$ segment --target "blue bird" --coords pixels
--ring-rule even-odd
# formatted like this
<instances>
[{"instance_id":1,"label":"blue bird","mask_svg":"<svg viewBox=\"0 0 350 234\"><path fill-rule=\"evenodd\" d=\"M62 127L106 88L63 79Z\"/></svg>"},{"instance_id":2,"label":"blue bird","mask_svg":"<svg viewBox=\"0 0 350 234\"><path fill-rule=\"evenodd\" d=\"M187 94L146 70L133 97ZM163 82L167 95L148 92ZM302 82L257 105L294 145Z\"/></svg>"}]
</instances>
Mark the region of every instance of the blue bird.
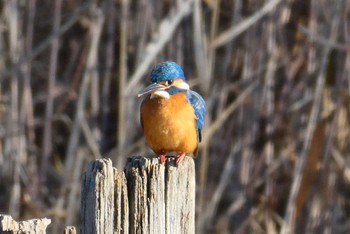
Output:
<instances>
[{"instance_id":1,"label":"blue bird","mask_svg":"<svg viewBox=\"0 0 350 234\"><path fill-rule=\"evenodd\" d=\"M177 63L170 61L166 61L155 66L152 70L150 76L151 85L142 90L137 96L144 97L140 109L140 115L141 123L147 143L150 147L159 157L161 163L164 163L169 153L176 152L175 160L177 164L181 162L187 154L192 154L197 157L198 145L201 140L201 133L204 123L204 116L206 109L204 100L197 92L190 90L190 86L186 83L186 79L182 69Z\"/></svg>"}]
</instances>

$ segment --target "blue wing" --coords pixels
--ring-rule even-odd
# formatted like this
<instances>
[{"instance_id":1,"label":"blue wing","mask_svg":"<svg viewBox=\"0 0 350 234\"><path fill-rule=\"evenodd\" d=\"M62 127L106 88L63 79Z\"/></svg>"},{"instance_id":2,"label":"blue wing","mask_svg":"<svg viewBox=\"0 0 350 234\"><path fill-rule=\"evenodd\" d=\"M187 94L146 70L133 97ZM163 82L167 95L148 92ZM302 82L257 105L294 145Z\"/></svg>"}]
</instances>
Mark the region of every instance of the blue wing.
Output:
<instances>
[{"instance_id":1,"label":"blue wing","mask_svg":"<svg viewBox=\"0 0 350 234\"><path fill-rule=\"evenodd\" d=\"M204 124L204 115L206 111L206 107L204 99L196 92L191 90L188 93L188 100L194 109L196 117L196 124L198 131L198 139L200 143L201 141L201 131Z\"/></svg>"}]
</instances>

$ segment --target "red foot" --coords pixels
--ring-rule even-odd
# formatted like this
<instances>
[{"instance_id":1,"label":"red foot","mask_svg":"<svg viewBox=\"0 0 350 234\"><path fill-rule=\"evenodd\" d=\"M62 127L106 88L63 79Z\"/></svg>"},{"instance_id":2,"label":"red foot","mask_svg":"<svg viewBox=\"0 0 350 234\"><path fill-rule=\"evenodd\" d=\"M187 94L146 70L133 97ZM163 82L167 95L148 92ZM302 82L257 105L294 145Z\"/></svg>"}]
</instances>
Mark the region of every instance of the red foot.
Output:
<instances>
[{"instance_id":1,"label":"red foot","mask_svg":"<svg viewBox=\"0 0 350 234\"><path fill-rule=\"evenodd\" d=\"M165 152L161 152L159 155L159 159L161 164L164 164L166 160L166 157Z\"/></svg>"},{"instance_id":2,"label":"red foot","mask_svg":"<svg viewBox=\"0 0 350 234\"><path fill-rule=\"evenodd\" d=\"M187 153L183 152L181 153L175 157L176 165L177 165L185 158L186 154Z\"/></svg>"}]
</instances>

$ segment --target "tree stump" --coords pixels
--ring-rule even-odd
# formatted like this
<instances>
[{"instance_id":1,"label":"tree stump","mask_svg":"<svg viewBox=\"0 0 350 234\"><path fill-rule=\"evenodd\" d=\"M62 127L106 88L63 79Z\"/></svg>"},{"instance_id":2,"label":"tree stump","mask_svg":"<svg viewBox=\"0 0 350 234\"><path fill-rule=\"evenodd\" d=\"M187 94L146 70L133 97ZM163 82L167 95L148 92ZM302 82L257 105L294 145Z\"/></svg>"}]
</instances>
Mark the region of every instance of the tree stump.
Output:
<instances>
[{"instance_id":1,"label":"tree stump","mask_svg":"<svg viewBox=\"0 0 350 234\"><path fill-rule=\"evenodd\" d=\"M114 227L114 173L111 160L109 159L99 159L89 163L88 168L84 176L82 184L81 199L82 233L92 234L95 233L100 234L109 233L113 233Z\"/></svg>"},{"instance_id":2,"label":"tree stump","mask_svg":"<svg viewBox=\"0 0 350 234\"><path fill-rule=\"evenodd\" d=\"M195 170L193 158L187 157L176 167L174 159L167 159L166 164L159 164L159 160L154 158L134 157L129 158L125 167L124 172L119 172L111 166L110 160L102 159L97 160L90 163L83 182L82 195L82 233L127 233L134 234L144 233L171 234L178 233L195 234ZM114 171L114 177L110 177ZM114 196L111 191L115 192ZM105 227L101 226L105 223Z\"/></svg>"},{"instance_id":3,"label":"tree stump","mask_svg":"<svg viewBox=\"0 0 350 234\"><path fill-rule=\"evenodd\" d=\"M63 234L76 234L76 228L73 226L69 226L65 227Z\"/></svg>"},{"instance_id":4,"label":"tree stump","mask_svg":"<svg viewBox=\"0 0 350 234\"><path fill-rule=\"evenodd\" d=\"M20 233L41 234L45 234L47 226L51 223L51 220L46 218L40 219L34 219L23 221L16 222L10 215L0 215L0 234L4 233L9 234L13 233L14 234Z\"/></svg>"},{"instance_id":5,"label":"tree stump","mask_svg":"<svg viewBox=\"0 0 350 234\"><path fill-rule=\"evenodd\" d=\"M130 233L195 233L195 171L193 159L187 156L177 167L173 159L168 159L165 165L159 164L159 160L154 158L133 157L128 159L125 169L125 175L127 180L130 216Z\"/></svg>"}]
</instances>

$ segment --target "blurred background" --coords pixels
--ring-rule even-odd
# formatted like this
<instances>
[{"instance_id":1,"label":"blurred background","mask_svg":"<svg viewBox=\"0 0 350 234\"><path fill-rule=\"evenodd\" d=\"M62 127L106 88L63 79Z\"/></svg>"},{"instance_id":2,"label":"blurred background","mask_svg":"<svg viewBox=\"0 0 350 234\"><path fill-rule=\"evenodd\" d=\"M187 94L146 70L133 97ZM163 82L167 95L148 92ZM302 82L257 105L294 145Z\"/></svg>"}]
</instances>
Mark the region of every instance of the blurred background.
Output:
<instances>
[{"instance_id":1,"label":"blurred background","mask_svg":"<svg viewBox=\"0 0 350 234\"><path fill-rule=\"evenodd\" d=\"M51 233L61 233L65 225L79 225L80 187L82 175L89 161L101 157L111 157L116 168L122 170L127 157L134 155L153 155L145 144L139 121L140 100L136 95L147 83L151 67L164 60L173 60L181 65L192 88L204 96L207 104L206 120L199 157L195 159L197 175L197 233L204 233L346 233L350 231L350 0L141 0L137 1L127 0L1 0L0 5L0 213L10 214L16 219L25 219L47 217L52 219Z\"/></svg>"}]
</instances>

